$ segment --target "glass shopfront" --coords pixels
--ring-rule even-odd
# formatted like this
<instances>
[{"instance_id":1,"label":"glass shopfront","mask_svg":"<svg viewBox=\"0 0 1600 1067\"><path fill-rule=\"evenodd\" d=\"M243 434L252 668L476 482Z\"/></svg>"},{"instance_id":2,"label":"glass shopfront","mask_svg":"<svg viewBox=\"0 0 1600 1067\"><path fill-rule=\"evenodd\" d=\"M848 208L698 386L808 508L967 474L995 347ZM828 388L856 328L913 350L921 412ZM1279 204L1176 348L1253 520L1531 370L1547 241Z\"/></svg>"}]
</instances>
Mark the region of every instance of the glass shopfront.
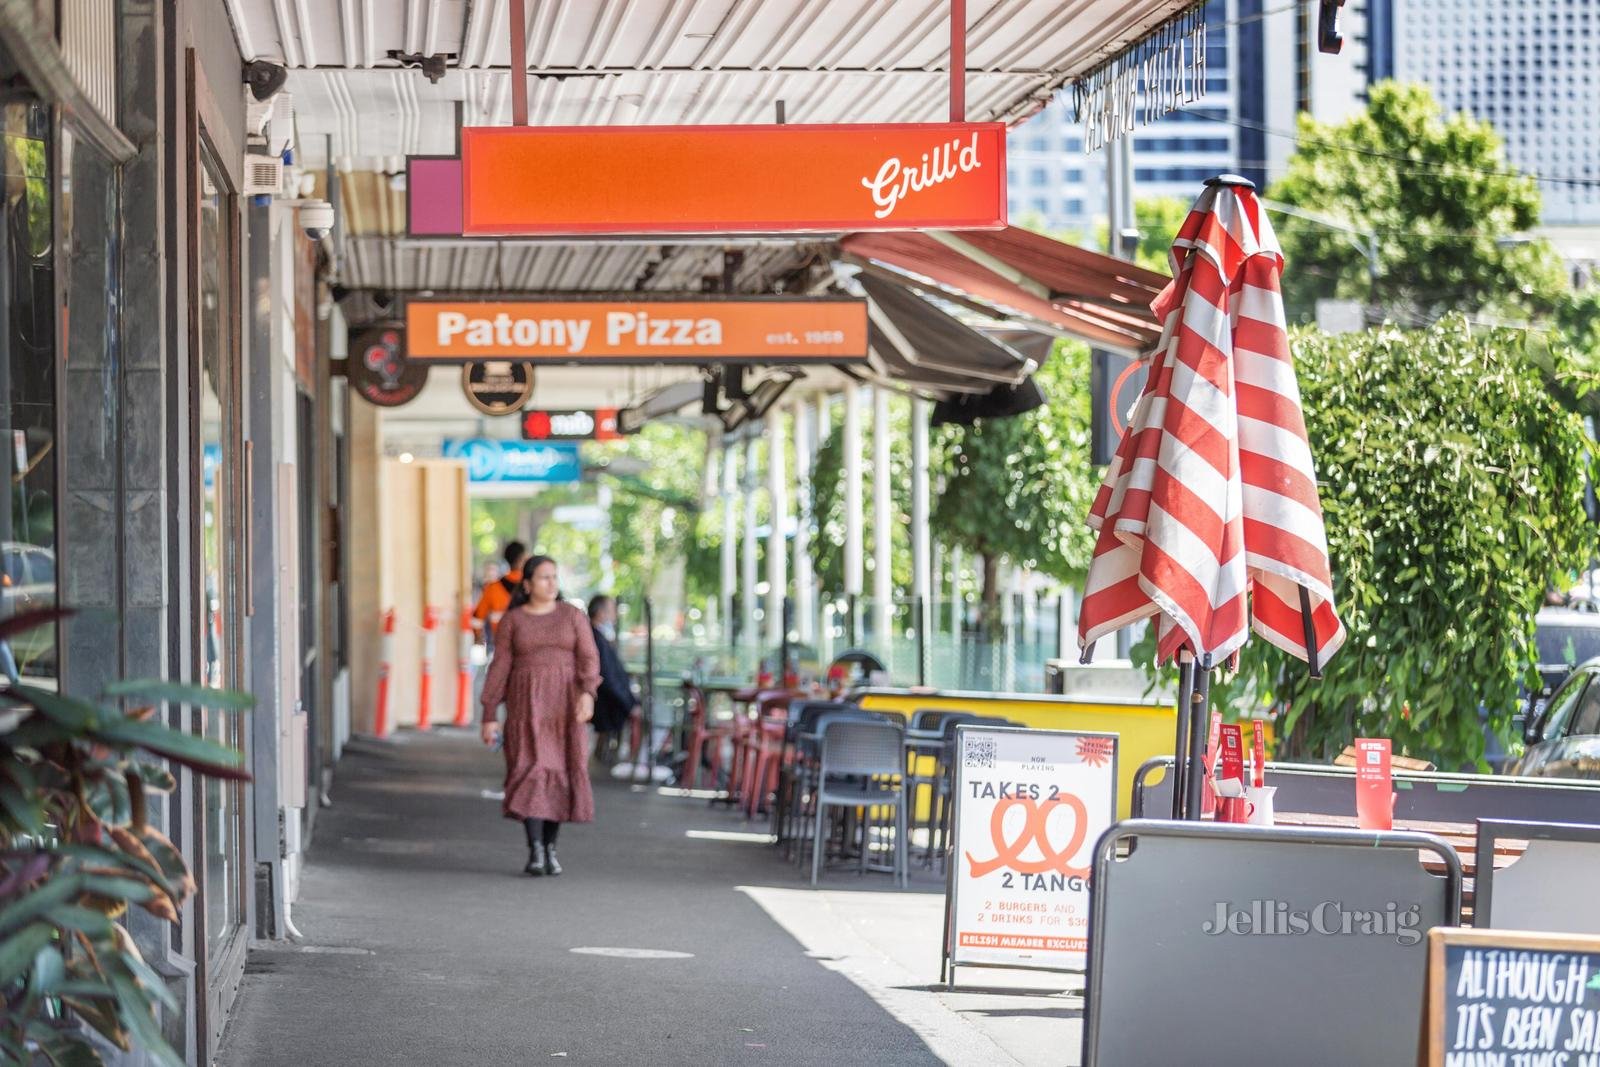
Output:
<instances>
[{"instance_id":1,"label":"glass shopfront","mask_svg":"<svg viewBox=\"0 0 1600 1067\"><path fill-rule=\"evenodd\" d=\"M55 426L57 389L56 332L55 208L53 164L54 135L50 110L28 96L0 91L0 135L3 139L4 218L0 223L0 302L5 318L0 334L0 445L5 452L6 492L0 494L0 599L5 617L54 607L57 602L56 563L57 463ZM0 683L52 684L57 675L57 629L47 625L0 643Z\"/></svg>"},{"instance_id":2,"label":"glass shopfront","mask_svg":"<svg viewBox=\"0 0 1600 1067\"><path fill-rule=\"evenodd\" d=\"M241 681L243 561L242 522L244 513L240 408L240 365L235 316L238 267L236 199L229 193L222 170L207 151L202 151L196 178L198 189L195 243L195 339L198 355L199 537L201 632L198 636L203 685L235 688ZM213 969L229 965L227 948L242 927L244 898L244 800L242 784L208 777L203 788L203 877L207 955ZM233 713L204 712L204 735L235 748L244 747L242 719Z\"/></svg>"}]
</instances>

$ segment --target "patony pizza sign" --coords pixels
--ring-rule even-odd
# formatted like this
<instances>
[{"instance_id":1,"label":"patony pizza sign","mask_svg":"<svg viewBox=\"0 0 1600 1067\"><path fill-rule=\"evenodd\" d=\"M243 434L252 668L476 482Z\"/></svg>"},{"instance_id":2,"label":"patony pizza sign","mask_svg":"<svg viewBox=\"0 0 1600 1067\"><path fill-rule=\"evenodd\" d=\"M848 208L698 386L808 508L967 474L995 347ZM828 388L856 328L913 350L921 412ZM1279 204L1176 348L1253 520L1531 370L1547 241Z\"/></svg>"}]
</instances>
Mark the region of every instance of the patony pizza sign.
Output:
<instances>
[{"instance_id":1,"label":"patony pizza sign","mask_svg":"<svg viewBox=\"0 0 1600 1067\"><path fill-rule=\"evenodd\" d=\"M1005 126L1000 123L931 123L927 124L467 128L462 131L463 233L484 235L731 234L931 229L998 229L1006 224Z\"/></svg>"},{"instance_id":2,"label":"patony pizza sign","mask_svg":"<svg viewBox=\"0 0 1600 1067\"><path fill-rule=\"evenodd\" d=\"M867 310L863 300L753 300L612 302L606 301L409 301L406 309L407 355L412 361L457 362L489 358L552 362L665 363L709 363L754 360L777 362L850 362L867 357Z\"/></svg>"}]
</instances>

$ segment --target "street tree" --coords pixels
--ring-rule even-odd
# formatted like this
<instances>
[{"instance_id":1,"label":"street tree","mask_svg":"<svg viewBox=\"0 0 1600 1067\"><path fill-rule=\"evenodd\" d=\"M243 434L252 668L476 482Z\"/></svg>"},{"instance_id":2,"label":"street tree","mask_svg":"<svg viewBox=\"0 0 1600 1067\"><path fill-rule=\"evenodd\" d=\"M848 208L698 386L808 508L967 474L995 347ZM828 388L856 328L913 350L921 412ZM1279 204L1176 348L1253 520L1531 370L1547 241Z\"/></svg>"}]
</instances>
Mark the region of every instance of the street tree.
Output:
<instances>
[{"instance_id":1,"label":"street tree","mask_svg":"<svg viewBox=\"0 0 1600 1067\"><path fill-rule=\"evenodd\" d=\"M1315 682L1302 664L1255 638L1243 648L1238 675L1219 678L1213 692L1219 704L1240 710L1264 699L1282 713L1280 757L1330 758L1357 736L1391 737L1399 750L1453 770L1482 759L1485 724L1504 738L1521 700L1520 684L1534 682L1533 620L1548 587L1562 584L1586 563L1595 545L1594 529L1586 520L1582 496L1590 467L1582 419L1556 400L1547 383L1552 374L1580 390L1584 387L1561 350L1534 359L1527 331L1482 329L1452 315L1421 331L1389 327L1337 336L1304 329L1294 336L1299 381L1326 523L1336 604L1350 637Z\"/></svg>"},{"instance_id":2,"label":"street tree","mask_svg":"<svg viewBox=\"0 0 1600 1067\"><path fill-rule=\"evenodd\" d=\"M1490 124L1461 113L1446 115L1428 88L1420 85L1382 82L1371 87L1367 108L1340 123L1324 123L1303 115L1299 121L1299 142L1283 178L1271 187L1268 198L1296 207L1311 217L1276 215L1272 218L1286 253L1285 297L1291 319L1309 321L1319 298L1353 299L1367 306L1372 322L1386 318L1405 325L1425 324L1454 309L1522 320L1549 313L1567 283L1549 243L1527 236L1540 222L1541 199L1537 183L1508 164L1501 139Z\"/></svg>"},{"instance_id":3,"label":"street tree","mask_svg":"<svg viewBox=\"0 0 1600 1067\"><path fill-rule=\"evenodd\" d=\"M939 435L938 482L943 484L930 517L937 538L981 559L984 618L994 619L999 595L999 569L1002 559L1068 583L1081 582L1087 570L1094 540L1083 523L1098 488L1100 474L1091 463L1091 408L1088 390L1090 354L1085 344L1060 340L1035 378L1048 400L1044 406L1016 417L979 419L971 425L945 427Z\"/></svg>"}]
</instances>

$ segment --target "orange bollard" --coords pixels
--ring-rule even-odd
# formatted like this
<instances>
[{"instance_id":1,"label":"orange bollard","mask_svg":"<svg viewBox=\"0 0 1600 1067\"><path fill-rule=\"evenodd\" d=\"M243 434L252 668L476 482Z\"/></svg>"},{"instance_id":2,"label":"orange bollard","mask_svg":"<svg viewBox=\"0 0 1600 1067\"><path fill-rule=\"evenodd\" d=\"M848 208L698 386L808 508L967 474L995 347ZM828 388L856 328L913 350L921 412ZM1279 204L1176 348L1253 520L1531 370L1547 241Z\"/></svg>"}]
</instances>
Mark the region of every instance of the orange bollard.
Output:
<instances>
[{"instance_id":1,"label":"orange bollard","mask_svg":"<svg viewBox=\"0 0 1600 1067\"><path fill-rule=\"evenodd\" d=\"M419 689L419 705L416 729L420 731L426 731L430 729L432 691L432 662L435 651L435 633L438 621L437 610L430 606L425 609L423 625L423 641Z\"/></svg>"},{"instance_id":2,"label":"orange bollard","mask_svg":"<svg viewBox=\"0 0 1600 1067\"><path fill-rule=\"evenodd\" d=\"M458 645L458 690L454 726L465 727L470 725L470 708L472 685L471 652L474 643L473 638L472 615L470 609L463 609L461 616L461 624Z\"/></svg>"},{"instance_id":3,"label":"orange bollard","mask_svg":"<svg viewBox=\"0 0 1600 1067\"><path fill-rule=\"evenodd\" d=\"M393 658L396 623L396 612L392 608L384 612L382 638L380 649L380 661L378 665L377 688L374 726L376 735L381 738L389 734L389 692L391 663Z\"/></svg>"}]
</instances>

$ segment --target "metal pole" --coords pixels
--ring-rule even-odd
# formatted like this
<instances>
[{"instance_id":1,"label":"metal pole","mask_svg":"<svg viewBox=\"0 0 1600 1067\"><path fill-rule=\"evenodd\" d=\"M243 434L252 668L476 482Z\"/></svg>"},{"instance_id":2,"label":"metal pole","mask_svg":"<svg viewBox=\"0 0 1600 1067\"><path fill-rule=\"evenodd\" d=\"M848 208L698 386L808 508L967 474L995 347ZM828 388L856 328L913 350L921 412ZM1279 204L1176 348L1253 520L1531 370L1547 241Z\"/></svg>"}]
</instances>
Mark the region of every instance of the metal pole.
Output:
<instances>
[{"instance_id":1,"label":"metal pole","mask_svg":"<svg viewBox=\"0 0 1600 1067\"><path fill-rule=\"evenodd\" d=\"M918 596L914 598L918 621L916 631L916 640L918 671L918 686L927 686L927 668L928 664L926 627L921 623L927 616L927 608L926 597Z\"/></svg>"},{"instance_id":2,"label":"metal pole","mask_svg":"<svg viewBox=\"0 0 1600 1067\"><path fill-rule=\"evenodd\" d=\"M770 648L787 643L785 608L787 601L787 551L785 536L788 514L785 437L782 411L775 407L767 415L767 455L769 506L769 536L766 555L768 591L766 599L766 643Z\"/></svg>"},{"instance_id":3,"label":"metal pole","mask_svg":"<svg viewBox=\"0 0 1600 1067\"><path fill-rule=\"evenodd\" d=\"M738 628L736 624L737 554L737 525L736 500L737 492L736 455L733 447L724 444L722 455L721 490L723 510L723 533L721 549L721 608L729 647L735 646Z\"/></svg>"},{"instance_id":4,"label":"metal pole","mask_svg":"<svg viewBox=\"0 0 1600 1067\"><path fill-rule=\"evenodd\" d=\"M743 476L743 523L741 551L741 643L747 646L757 646L759 641L756 625L758 570L758 548L756 536L757 512L757 437L751 436L746 440Z\"/></svg>"},{"instance_id":5,"label":"metal pole","mask_svg":"<svg viewBox=\"0 0 1600 1067\"><path fill-rule=\"evenodd\" d=\"M519 127L528 125L528 114L526 0L510 0L510 70L512 97L512 111L513 125Z\"/></svg>"},{"instance_id":6,"label":"metal pole","mask_svg":"<svg viewBox=\"0 0 1600 1067\"><path fill-rule=\"evenodd\" d=\"M795 492L797 516L793 547L793 563L796 629L798 638L802 644L815 643L815 579L811 553L811 526L814 520L814 498L812 486L813 413L807 404L799 403L794 407L794 442L795 466L793 483Z\"/></svg>"},{"instance_id":7,"label":"metal pole","mask_svg":"<svg viewBox=\"0 0 1600 1067\"><path fill-rule=\"evenodd\" d=\"M965 122L966 24L966 0L951 0L950 21L951 44L950 49L950 122L955 123Z\"/></svg>"},{"instance_id":8,"label":"metal pole","mask_svg":"<svg viewBox=\"0 0 1600 1067\"><path fill-rule=\"evenodd\" d=\"M845 530L844 575L845 593L852 598L852 644L854 640L854 599L862 594L864 585L861 420L859 386L852 383L844 388L843 446L845 465Z\"/></svg>"},{"instance_id":9,"label":"metal pole","mask_svg":"<svg viewBox=\"0 0 1600 1067\"><path fill-rule=\"evenodd\" d=\"M1184 818L1186 800L1188 739L1190 714L1194 677L1194 663L1186 654L1180 654L1178 695L1176 707L1176 733L1174 751L1171 811L1171 817L1175 820Z\"/></svg>"},{"instance_id":10,"label":"metal pole","mask_svg":"<svg viewBox=\"0 0 1600 1067\"><path fill-rule=\"evenodd\" d=\"M890 412L888 391L880 385L873 389L874 567L874 639L881 642L886 659L892 658L893 583L891 550L893 537L892 476L890 461Z\"/></svg>"},{"instance_id":11,"label":"metal pole","mask_svg":"<svg viewBox=\"0 0 1600 1067\"><path fill-rule=\"evenodd\" d=\"M926 668L925 657L926 646L925 633L929 626L931 615L930 598L932 591L933 564L931 552L929 462L930 405L924 398L914 397L911 402L912 464L912 514L911 533L913 568L912 582L916 608L915 622L918 648L918 675L925 685Z\"/></svg>"},{"instance_id":12,"label":"metal pole","mask_svg":"<svg viewBox=\"0 0 1600 1067\"><path fill-rule=\"evenodd\" d=\"M1207 662L1197 665L1191 701L1189 748L1189 769L1186 784L1186 819L1199 821L1203 808L1203 791L1205 783L1204 763L1208 737L1208 714L1210 670L1209 657Z\"/></svg>"},{"instance_id":13,"label":"metal pole","mask_svg":"<svg viewBox=\"0 0 1600 1067\"><path fill-rule=\"evenodd\" d=\"M789 636L792 607L792 601L786 597L782 601L780 612L781 625L780 656L780 667L776 680L778 688L789 688L787 682L791 652Z\"/></svg>"},{"instance_id":14,"label":"metal pole","mask_svg":"<svg viewBox=\"0 0 1600 1067\"><path fill-rule=\"evenodd\" d=\"M654 734L655 712L655 657L653 623L653 606L650 597L645 597L643 601L643 610L646 633L646 704L645 743L647 751L647 782L654 783L655 751Z\"/></svg>"}]
</instances>

